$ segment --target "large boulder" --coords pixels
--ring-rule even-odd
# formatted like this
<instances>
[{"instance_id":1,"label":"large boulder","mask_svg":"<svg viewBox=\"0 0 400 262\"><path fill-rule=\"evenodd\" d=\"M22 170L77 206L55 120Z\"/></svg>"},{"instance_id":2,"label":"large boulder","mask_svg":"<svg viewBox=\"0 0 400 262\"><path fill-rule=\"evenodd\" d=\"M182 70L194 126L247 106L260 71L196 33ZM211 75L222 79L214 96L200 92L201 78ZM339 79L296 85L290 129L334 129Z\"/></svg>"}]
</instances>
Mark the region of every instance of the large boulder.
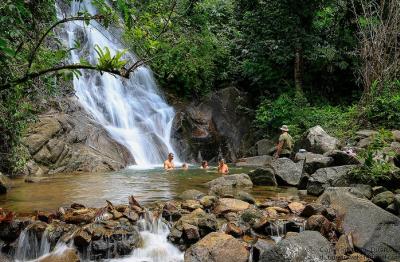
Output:
<instances>
[{"instance_id":1,"label":"large boulder","mask_svg":"<svg viewBox=\"0 0 400 262\"><path fill-rule=\"evenodd\" d=\"M190 189L185 191L179 195L179 198L183 200L198 200L204 196L206 195L200 191L194 189Z\"/></svg>"},{"instance_id":2,"label":"large boulder","mask_svg":"<svg viewBox=\"0 0 400 262\"><path fill-rule=\"evenodd\" d=\"M356 165L360 164L360 162L355 155L351 154L350 154L347 152L339 150L334 150L324 154L324 156L329 157L333 159L333 163L330 164L333 166L352 165Z\"/></svg>"},{"instance_id":3,"label":"large boulder","mask_svg":"<svg viewBox=\"0 0 400 262\"><path fill-rule=\"evenodd\" d=\"M325 190L324 194L319 197L318 202L324 205L329 205L336 210L337 214L338 223L345 234L351 234L353 238L353 243L355 247L363 253L377 261L400 261L400 218L378 207L368 200L359 198L348 192L351 188L329 188Z\"/></svg>"},{"instance_id":4,"label":"large boulder","mask_svg":"<svg viewBox=\"0 0 400 262\"><path fill-rule=\"evenodd\" d=\"M237 199L229 198L220 198L216 203L213 212L218 215L225 213L232 212L237 212L245 210L249 208L250 208L250 204L241 200Z\"/></svg>"},{"instance_id":5,"label":"large boulder","mask_svg":"<svg viewBox=\"0 0 400 262\"><path fill-rule=\"evenodd\" d=\"M121 169L125 167L129 164L135 164L134 160L126 148L111 138L106 130L94 120L92 116L83 109L76 97L70 97L64 99L59 106L39 116L37 122L29 127L27 134L22 141L31 157L24 171L25 174L34 176L67 172L81 171L90 172L112 171Z\"/></svg>"},{"instance_id":6,"label":"large boulder","mask_svg":"<svg viewBox=\"0 0 400 262\"><path fill-rule=\"evenodd\" d=\"M302 162L295 163L291 160L287 158L280 158L275 160L271 163L271 167L274 169L276 179L279 185L283 185L296 186L299 184L302 174L303 164Z\"/></svg>"},{"instance_id":7,"label":"large boulder","mask_svg":"<svg viewBox=\"0 0 400 262\"><path fill-rule=\"evenodd\" d=\"M329 167L333 162L334 161L332 157L325 156L320 154L311 153L307 152L305 155L303 171L309 174L313 174L316 171L321 168Z\"/></svg>"},{"instance_id":8,"label":"large boulder","mask_svg":"<svg viewBox=\"0 0 400 262\"><path fill-rule=\"evenodd\" d=\"M319 169L313 174L309 177L307 185L307 193L318 196L322 194L326 188L334 186L335 187L344 187L349 185L347 176L348 172L354 168L354 165L346 165L348 166L331 167Z\"/></svg>"},{"instance_id":9,"label":"large boulder","mask_svg":"<svg viewBox=\"0 0 400 262\"><path fill-rule=\"evenodd\" d=\"M273 159L273 157L268 155L264 155L260 156L250 157L238 159L236 163L236 166L241 167L263 167L271 163Z\"/></svg>"},{"instance_id":10,"label":"large boulder","mask_svg":"<svg viewBox=\"0 0 400 262\"><path fill-rule=\"evenodd\" d=\"M216 159L221 152L227 161L233 161L242 156L254 143L250 129L251 125L251 121L247 114L242 110L237 110L241 106L248 107L247 95L234 87L228 87L211 93L206 96L202 97L201 101L194 101L185 107L179 104L173 105L177 110L173 125L174 130L172 139L179 147L183 149L185 157L189 159L196 159L199 155L203 159L210 161Z\"/></svg>"},{"instance_id":11,"label":"large boulder","mask_svg":"<svg viewBox=\"0 0 400 262\"><path fill-rule=\"evenodd\" d=\"M371 201L376 205L382 208L386 209L389 205L393 203L394 199L394 195L393 193L389 191L385 191L385 192L380 193L373 197Z\"/></svg>"},{"instance_id":12,"label":"large boulder","mask_svg":"<svg viewBox=\"0 0 400 262\"><path fill-rule=\"evenodd\" d=\"M296 235L286 238L279 242L274 246L270 247L262 252L259 261L264 262L290 262L305 261L316 262L335 261L335 256L332 248L328 240L324 238L321 234L315 231L304 231Z\"/></svg>"},{"instance_id":13,"label":"large boulder","mask_svg":"<svg viewBox=\"0 0 400 262\"><path fill-rule=\"evenodd\" d=\"M221 187L242 188L250 188L254 185L253 184L250 178L247 174L234 174L230 175L225 175L215 179L206 183L207 186L212 189L214 187Z\"/></svg>"},{"instance_id":14,"label":"large boulder","mask_svg":"<svg viewBox=\"0 0 400 262\"><path fill-rule=\"evenodd\" d=\"M305 149L310 152L322 154L337 149L339 146L339 140L329 135L325 132L321 126L316 126L311 128L305 133L303 135L297 146L298 147Z\"/></svg>"},{"instance_id":15,"label":"large boulder","mask_svg":"<svg viewBox=\"0 0 400 262\"><path fill-rule=\"evenodd\" d=\"M256 148L258 157L259 156L265 155L269 155L273 154L276 148L276 144L275 141L267 139L263 139L256 142Z\"/></svg>"},{"instance_id":16,"label":"large boulder","mask_svg":"<svg viewBox=\"0 0 400 262\"><path fill-rule=\"evenodd\" d=\"M230 235L223 233L214 232L209 234L198 242L192 246L185 252L184 261L187 262L247 262L249 257L249 252L244 244Z\"/></svg>"},{"instance_id":17,"label":"large boulder","mask_svg":"<svg viewBox=\"0 0 400 262\"><path fill-rule=\"evenodd\" d=\"M278 185L275 177L275 173L273 169L269 168L259 168L257 169L252 171L248 173L249 176L254 185L271 186L276 186Z\"/></svg>"}]
</instances>

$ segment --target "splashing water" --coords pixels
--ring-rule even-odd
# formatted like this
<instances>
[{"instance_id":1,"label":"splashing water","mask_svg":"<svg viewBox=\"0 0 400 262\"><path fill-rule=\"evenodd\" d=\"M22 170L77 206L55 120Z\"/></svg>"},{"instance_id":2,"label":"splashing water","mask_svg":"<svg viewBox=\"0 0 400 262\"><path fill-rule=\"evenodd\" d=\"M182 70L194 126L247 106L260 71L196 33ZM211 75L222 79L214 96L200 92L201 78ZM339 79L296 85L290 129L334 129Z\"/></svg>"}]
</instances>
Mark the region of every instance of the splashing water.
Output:
<instances>
[{"instance_id":1,"label":"splashing water","mask_svg":"<svg viewBox=\"0 0 400 262\"><path fill-rule=\"evenodd\" d=\"M138 222L139 226L140 233L142 237L143 241L143 245L141 248L135 249L131 255L125 258L109 260L109 262L180 262L184 260L184 254L178 250L175 246L168 242L167 237L170 231L167 224L164 223L161 218L154 218L150 213L146 213L145 217Z\"/></svg>"},{"instance_id":2,"label":"splashing water","mask_svg":"<svg viewBox=\"0 0 400 262\"><path fill-rule=\"evenodd\" d=\"M82 71L82 76L73 80L74 87L78 98L86 110L91 113L94 117L109 133L114 139L126 147L134 158L137 165L143 168L149 168L162 163L168 153L175 151L170 141L173 118L175 114L173 108L168 105L158 91L152 72L146 66L141 66L132 74L130 79L124 79L106 73L102 74L92 71ZM70 63L78 63L82 57L94 65L97 61L97 54L95 50L96 45L103 49L108 46L112 55L124 49L121 43L114 40L120 38L119 33L116 37L94 20L88 25L81 21L66 23L65 29L66 33L64 39L69 48L73 48L76 42L81 43L81 50L72 49ZM96 10L88 0L80 1L73 0L70 9L64 16L58 7L58 18L78 15L80 11L85 10L92 14L97 14ZM124 58L131 62L138 61L133 53L127 53Z\"/></svg>"}]
</instances>

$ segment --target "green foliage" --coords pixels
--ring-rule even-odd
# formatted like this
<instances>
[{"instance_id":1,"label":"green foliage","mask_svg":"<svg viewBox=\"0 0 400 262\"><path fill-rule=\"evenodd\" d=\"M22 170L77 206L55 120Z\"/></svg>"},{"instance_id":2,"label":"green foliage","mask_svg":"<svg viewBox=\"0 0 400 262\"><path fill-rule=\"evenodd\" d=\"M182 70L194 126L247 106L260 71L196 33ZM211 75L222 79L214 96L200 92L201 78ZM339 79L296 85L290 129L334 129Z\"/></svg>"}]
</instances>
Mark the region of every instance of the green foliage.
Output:
<instances>
[{"instance_id":1,"label":"green foliage","mask_svg":"<svg viewBox=\"0 0 400 262\"><path fill-rule=\"evenodd\" d=\"M122 68L126 65L127 61L122 59L123 55L125 54L127 50L119 51L117 51L115 55L112 55L109 48L107 47L106 46L103 50L100 46L96 45L95 46L95 50L98 56L97 68L101 71L109 70L108 71L118 70Z\"/></svg>"},{"instance_id":2,"label":"green foliage","mask_svg":"<svg viewBox=\"0 0 400 262\"><path fill-rule=\"evenodd\" d=\"M266 136L270 136L276 133L279 127L284 124L288 125L291 131L290 132L294 138L298 137L306 130L316 125L321 125L328 132L338 137L344 137L350 135L355 128L355 124L354 120L356 115L356 111L354 107L342 108L328 105L312 106L302 94L289 92L290 93L284 93L277 98L276 100L264 99L256 112L256 125L264 131Z\"/></svg>"},{"instance_id":3,"label":"green foliage","mask_svg":"<svg viewBox=\"0 0 400 262\"><path fill-rule=\"evenodd\" d=\"M394 156L395 152L389 149L390 144L393 139L391 132L383 129L381 129L378 134L374 135L372 143L365 149L361 151L358 155L358 157L362 163L362 165L352 170L349 175L351 179L358 183L377 184L389 180L394 172L395 168L393 164L389 162L389 158Z\"/></svg>"},{"instance_id":4,"label":"green foliage","mask_svg":"<svg viewBox=\"0 0 400 262\"><path fill-rule=\"evenodd\" d=\"M399 128L400 126L400 80L399 80L386 84L385 89L384 87L384 92L377 94L374 90L377 83L373 84L371 93L372 101L365 105L362 116L364 118L371 123L376 127L395 128Z\"/></svg>"}]
</instances>

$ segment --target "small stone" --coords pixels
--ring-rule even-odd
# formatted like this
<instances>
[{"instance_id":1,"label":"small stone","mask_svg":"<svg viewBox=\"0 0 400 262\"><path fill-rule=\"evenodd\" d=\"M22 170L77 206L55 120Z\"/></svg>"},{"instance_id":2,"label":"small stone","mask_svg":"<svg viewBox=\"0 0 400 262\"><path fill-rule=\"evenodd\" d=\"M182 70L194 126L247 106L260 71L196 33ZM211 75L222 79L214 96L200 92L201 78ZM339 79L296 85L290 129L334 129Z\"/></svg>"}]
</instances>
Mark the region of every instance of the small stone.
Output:
<instances>
[{"instance_id":1,"label":"small stone","mask_svg":"<svg viewBox=\"0 0 400 262\"><path fill-rule=\"evenodd\" d=\"M313 215L320 214L326 209L326 207L320 204L316 203L311 203L307 204L300 215L300 216L305 217L309 217Z\"/></svg>"},{"instance_id":2,"label":"small stone","mask_svg":"<svg viewBox=\"0 0 400 262\"><path fill-rule=\"evenodd\" d=\"M393 193L389 191L385 191L374 196L371 201L376 205L380 207L385 209L386 208L394 201L394 195Z\"/></svg>"},{"instance_id":3,"label":"small stone","mask_svg":"<svg viewBox=\"0 0 400 262\"><path fill-rule=\"evenodd\" d=\"M255 199L252 195L248 193L243 191L239 191L236 196L236 198L246 202L250 204L255 204L256 200Z\"/></svg>"},{"instance_id":4,"label":"small stone","mask_svg":"<svg viewBox=\"0 0 400 262\"><path fill-rule=\"evenodd\" d=\"M235 237L239 237L243 235L243 230L238 226L237 226L233 223L228 223L225 231L226 234L229 234Z\"/></svg>"},{"instance_id":5,"label":"small stone","mask_svg":"<svg viewBox=\"0 0 400 262\"><path fill-rule=\"evenodd\" d=\"M187 190L183 192L183 193L179 195L179 198L183 200L197 200L206 195L202 192L197 190L191 189L192 190Z\"/></svg>"},{"instance_id":6,"label":"small stone","mask_svg":"<svg viewBox=\"0 0 400 262\"><path fill-rule=\"evenodd\" d=\"M85 205L77 203L73 203L72 205L71 203L71 208L76 209L84 209L87 207Z\"/></svg>"},{"instance_id":7,"label":"small stone","mask_svg":"<svg viewBox=\"0 0 400 262\"><path fill-rule=\"evenodd\" d=\"M322 235L325 237L329 239L331 234L334 230L334 226L333 225L328 219L321 215L313 215L307 219L305 229L307 230L318 231Z\"/></svg>"},{"instance_id":8,"label":"small stone","mask_svg":"<svg viewBox=\"0 0 400 262\"><path fill-rule=\"evenodd\" d=\"M293 202L288 205L288 206L291 212L298 215L303 211L305 207L302 203L298 202Z\"/></svg>"},{"instance_id":9,"label":"small stone","mask_svg":"<svg viewBox=\"0 0 400 262\"><path fill-rule=\"evenodd\" d=\"M329 220L332 221L334 221L336 217L336 212L333 208L329 207L325 209L320 213L324 216Z\"/></svg>"},{"instance_id":10,"label":"small stone","mask_svg":"<svg viewBox=\"0 0 400 262\"><path fill-rule=\"evenodd\" d=\"M372 192L374 196L378 194L383 192L388 191L385 187L381 186L374 186L376 187L372 187Z\"/></svg>"},{"instance_id":11,"label":"small stone","mask_svg":"<svg viewBox=\"0 0 400 262\"><path fill-rule=\"evenodd\" d=\"M336 256L339 259L344 259L348 255L354 252L354 248L351 235L348 235L344 234L340 236L335 246Z\"/></svg>"},{"instance_id":12,"label":"small stone","mask_svg":"<svg viewBox=\"0 0 400 262\"><path fill-rule=\"evenodd\" d=\"M217 200L217 197L213 196L212 196L206 195L208 196L203 196L200 200L200 204L204 206L205 208L209 208L212 207Z\"/></svg>"},{"instance_id":13,"label":"small stone","mask_svg":"<svg viewBox=\"0 0 400 262\"><path fill-rule=\"evenodd\" d=\"M279 213L289 214L290 212L288 209L279 207L271 207Z\"/></svg>"},{"instance_id":14,"label":"small stone","mask_svg":"<svg viewBox=\"0 0 400 262\"><path fill-rule=\"evenodd\" d=\"M184 236L186 239L186 240L190 241L190 242L199 240L200 239L200 235L198 227L186 223L184 224L183 225L183 230Z\"/></svg>"},{"instance_id":15,"label":"small stone","mask_svg":"<svg viewBox=\"0 0 400 262\"><path fill-rule=\"evenodd\" d=\"M194 200L184 200L186 201L182 202L181 206L183 209L187 209L191 211L199 208L202 208L202 205L198 202L200 201Z\"/></svg>"}]
</instances>

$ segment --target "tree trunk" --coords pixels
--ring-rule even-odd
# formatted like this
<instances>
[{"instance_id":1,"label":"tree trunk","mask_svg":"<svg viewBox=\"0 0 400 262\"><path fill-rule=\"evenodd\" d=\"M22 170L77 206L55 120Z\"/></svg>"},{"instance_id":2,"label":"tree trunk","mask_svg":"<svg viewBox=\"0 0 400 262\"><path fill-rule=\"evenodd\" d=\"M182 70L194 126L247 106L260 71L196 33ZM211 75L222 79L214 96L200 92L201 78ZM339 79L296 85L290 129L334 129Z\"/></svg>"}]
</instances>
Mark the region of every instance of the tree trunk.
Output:
<instances>
[{"instance_id":1,"label":"tree trunk","mask_svg":"<svg viewBox=\"0 0 400 262\"><path fill-rule=\"evenodd\" d=\"M295 51L294 71L294 77L296 92L302 92L303 76L303 62L302 49L299 47L297 47Z\"/></svg>"}]
</instances>

